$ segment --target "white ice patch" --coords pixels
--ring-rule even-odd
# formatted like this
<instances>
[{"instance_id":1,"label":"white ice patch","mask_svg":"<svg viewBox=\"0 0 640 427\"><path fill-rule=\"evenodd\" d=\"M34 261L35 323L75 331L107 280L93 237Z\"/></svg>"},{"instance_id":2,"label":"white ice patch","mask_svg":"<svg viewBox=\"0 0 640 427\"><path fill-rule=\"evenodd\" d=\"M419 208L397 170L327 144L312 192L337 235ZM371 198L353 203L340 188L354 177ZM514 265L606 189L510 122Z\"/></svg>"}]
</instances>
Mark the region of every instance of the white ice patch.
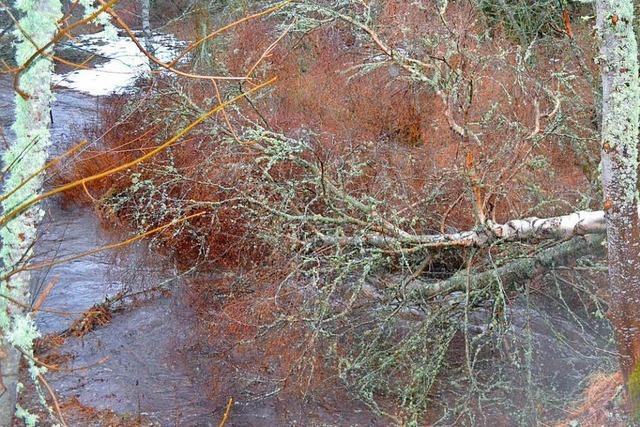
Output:
<instances>
[{"instance_id":1,"label":"white ice patch","mask_svg":"<svg viewBox=\"0 0 640 427\"><path fill-rule=\"evenodd\" d=\"M102 96L126 92L131 89L137 79L150 73L149 59L143 54L128 36L120 36L116 39L107 39L104 32L82 35L72 42L72 46L107 60L90 69L80 69L64 74L54 76L53 82L55 86L68 88L96 96ZM177 56L185 46L185 43L178 40L172 35L156 34L151 38L155 56L163 62L169 62ZM138 39L143 46L144 41L141 35Z\"/></svg>"}]
</instances>

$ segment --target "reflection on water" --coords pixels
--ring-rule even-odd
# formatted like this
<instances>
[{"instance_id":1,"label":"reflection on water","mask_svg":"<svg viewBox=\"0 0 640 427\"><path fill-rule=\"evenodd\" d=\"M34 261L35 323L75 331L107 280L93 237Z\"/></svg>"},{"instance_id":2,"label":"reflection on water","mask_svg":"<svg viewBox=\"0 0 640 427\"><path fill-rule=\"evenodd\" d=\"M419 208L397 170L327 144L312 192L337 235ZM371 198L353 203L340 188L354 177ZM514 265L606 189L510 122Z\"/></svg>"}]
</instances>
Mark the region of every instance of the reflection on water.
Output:
<instances>
[{"instance_id":1,"label":"reflection on water","mask_svg":"<svg viewBox=\"0 0 640 427\"><path fill-rule=\"evenodd\" d=\"M138 78L150 74L149 60L129 37L123 35L113 39L107 38L107 33L104 31L100 33L81 35L71 42L69 47L82 50L106 62L101 62L92 68L75 70L65 74L56 76L54 80L54 85L72 89L95 96L101 96L124 92L132 87ZM163 62L168 62L174 59L184 44L171 35L161 34L155 34L151 39L154 55Z\"/></svg>"}]
</instances>

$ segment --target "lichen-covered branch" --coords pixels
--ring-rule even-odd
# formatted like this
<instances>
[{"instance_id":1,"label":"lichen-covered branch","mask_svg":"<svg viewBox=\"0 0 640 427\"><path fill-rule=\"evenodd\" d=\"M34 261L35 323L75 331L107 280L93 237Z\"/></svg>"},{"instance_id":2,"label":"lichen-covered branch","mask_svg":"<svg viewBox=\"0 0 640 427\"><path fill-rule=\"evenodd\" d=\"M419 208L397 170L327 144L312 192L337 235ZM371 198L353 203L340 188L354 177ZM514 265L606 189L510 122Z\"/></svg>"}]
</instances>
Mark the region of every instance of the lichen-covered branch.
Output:
<instances>
[{"instance_id":1,"label":"lichen-covered branch","mask_svg":"<svg viewBox=\"0 0 640 427\"><path fill-rule=\"evenodd\" d=\"M28 182L2 201L2 211L8 212L27 199L40 192L44 176L30 177L46 164L50 143L50 106L53 96L51 89L51 79L54 65L49 57L40 56L21 74L19 84L24 96L16 95L15 122L13 127L16 138L3 155L3 164L8 171L4 176L3 191L8 192L30 178ZM23 418L27 425L35 425L36 417L16 405L20 354L33 355L32 342L37 336L35 325L29 314L23 310L28 298L30 276L29 272L22 272L0 283L0 292L12 298L0 298L0 330L3 336L0 351L1 376L4 389L0 395L0 425L11 425L14 413ZM16 62L20 66L30 59L41 47L45 46L53 39L57 29L57 22L62 16L60 0L22 0L16 2L16 7L24 14L20 20L20 31L17 31ZM2 275L19 266L30 257L35 239L37 226L42 216L42 210L35 205L0 228ZM32 377L37 378L41 369L31 362L30 370ZM11 300L21 302L21 306L13 304Z\"/></svg>"},{"instance_id":2,"label":"lichen-covered branch","mask_svg":"<svg viewBox=\"0 0 640 427\"><path fill-rule=\"evenodd\" d=\"M462 271L446 280L430 283L423 282L418 280L409 285L410 298L430 298L455 292L464 292L469 282L473 289L480 289L498 280L506 287L527 282L536 276L560 266L566 265L574 260L584 256L602 254L604 241L604 235L593 235L584 237L579 237L556 245L527 257L516 259L500 267L479 273L469 275L467 271Z\"/></svg>"},{"instance_id":3,"label":"lichen-covered branch","mask_svg":"<svg viewBox=\"0 0 640 427\"><path fill-rule=\"evenodd\" d=\"M544 218L533 217L511 220L500 224L488 219L482 226L472 230L451 233L419 234L393 222L398 218L388 217L376 210L376 202L366 203L341 189L321 170L322 166L304 157L309 148L305 142L262 130L249 134L257 140L252 147L263 155L257 159L265 172L280 162L292 162L307 171L310 181L320 187L320 197L327 198L327 204L335 206L344 205L352 211L334 209L323 212L308 210L303 213L296 213L286 206L279 207L269 200L247 195L246 200L250 206L284 221L310 227L311 233L319 244L345 246L376 247L399 252L453 247L485 247L497 243L549 240L566 240L576 236L606 233L605 211L577 211L566 215Z\"/></svg>"}]
</instances>

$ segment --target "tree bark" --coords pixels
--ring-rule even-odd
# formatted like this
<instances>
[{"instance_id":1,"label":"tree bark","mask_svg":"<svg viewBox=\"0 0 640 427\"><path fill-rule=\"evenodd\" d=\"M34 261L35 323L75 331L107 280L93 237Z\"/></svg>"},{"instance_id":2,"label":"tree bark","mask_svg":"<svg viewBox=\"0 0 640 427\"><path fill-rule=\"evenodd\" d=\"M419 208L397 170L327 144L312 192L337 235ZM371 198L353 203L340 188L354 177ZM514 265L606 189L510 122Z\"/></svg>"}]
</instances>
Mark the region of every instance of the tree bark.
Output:
<instances>
[{"instance_id":1,"label":"tree bark","mask_svg":"<svg viewBox=\"0 0 640 427\"><path fill-rule=\"evenodd\" d=\"M559 244L528 257L519 258L501 267L468 276L466 271L458 273L448 279L436 282L428 283L415 278L407 287L408 299L428 299L440 295L445 295L454 292L465 292L470 281L470 289L479 289L487 286L499 279L506 288L525 282L556 267L567 265L575 259L588 255L604 255L604 234L576 238Z\"/></svg>"},{"instance_id":2,"label":"tree bark","mask_svg":"<svg viewBox=\"0 0 640 427\"><path fill-rule=\"evenodd\" d=\"M53 65L49 55L41 55L20 73L19 84L22 95L16 95L15 120L13 127L16 137L3 154L3 162L8 171L3 177L3 189L4 195L27 180L25 185L3 200L1 206L5 215L25 200L40 192L44 178L42 173L28 179L43 167L47 160L50 143L50 104L52 99L51 84ZM0 426L10 426L16 409L17 387L20 353L32 354L32 343L37 334L34 322L25 308L28 304L30 272L21 272L0 283L0 294L10 298L0 298L0 398ZM22 14L16 44L16 63L21 66L38 50L34 45L43 46L53 38L57 30L57 22L62 16L61 0L25 0L15 3ZM42 217L42 210L37 207L32 207L0 228L0 270L3 276L29 259L36 237L36 229ZM34 375L39 372L37 367L32 366Z\"/></svg>"},{"instance_id":3,"label":"tree bark","mask_svg":"<svg viewBox=\"0 0 640 427\"><path fill-rule=\"evenodd\" d=\"M606 233L605 211L578 211L563 216L544 218L533 217L511 220L503 224L487 221L486 226L480 229L447 234L418 235L405 232L394 227L388 226L388 234L374 233L369 233L357 236L322 236L320 240L325 244L332 244L358 246L391 247L398 245L406 245L421 246L426 248L463 247L484 247L499 241L507 242L541 240L547 239L554 240L564 240L579 236ZM339 219L315 215L297 217L289 215L286 219L304 222L329 222L340 223Z\"/></svg>"},{"instance_id":4,"label":"tree bark","mask_svg":"<svg viewBox=\"0 0 640 427\"><path fill-rule=\"evenodd\" d=\"M204 39L210 33L210 19L211 19L209 11L210 3L204 0L197 0L195 7L195 32L198 40ZM206 40L198 47L196 56L197 66L205 70L207 70L211 68L213 64L213 44L211 40Z\"/></svg>"},{"instance_id":5,"label":"tree bark","mask_svg":"<svg viewBox=\"0 0 640 427\"><path fill-rule=\"evenodd\" d=\"M634 421L640 421L640 241L637 204L638 132L640 104L640 91L638 73L638 49L633 27L634 3L630 0L597 0L597 23L601 38L600 60L602 81L602 180L607 227L609 269L610 317L616 333L621 368L626 385L630 415Z\"/></svg>"},{"instance_id":6,"label":"tree bark","mask_svg":"<svg viewBox=\"0 0 640 427\"><path fill-rule=\"evenodd\" d=\"M150 19L150 0L141 0L141 9L142 27L146 50L152 54L154 54L154 51L152 39L152 33ZM154 64L150 62L152 68Z\"/></svg>"}]
</instances>

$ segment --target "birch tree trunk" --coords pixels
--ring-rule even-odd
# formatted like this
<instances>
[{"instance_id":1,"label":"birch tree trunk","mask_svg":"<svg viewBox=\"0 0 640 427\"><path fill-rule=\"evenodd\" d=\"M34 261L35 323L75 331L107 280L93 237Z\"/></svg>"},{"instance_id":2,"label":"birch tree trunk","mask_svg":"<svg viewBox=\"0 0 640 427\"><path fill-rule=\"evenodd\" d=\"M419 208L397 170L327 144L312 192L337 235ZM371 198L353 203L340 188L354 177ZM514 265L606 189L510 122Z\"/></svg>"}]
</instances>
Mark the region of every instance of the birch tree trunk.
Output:
<instances>
[{"instance_id":1,"label":"birch tree trunk","mask_svg":"<svg viewBox=\"0 0 640 427\"><path fill-rule=\"evenodd\" d=\"M640 422L640 238L637 207L638 129L640 109L640 93L638 73L638 49L633 27L634 4L632 0L598 0L596 4L598 28L601 36L602 112L602 181L606 214L609 266L610 317L616 333L621 368L626 385L630 414L633 420Z\"/></svg>"},{"instance_id":2,"label":"birch tree trunk","mask_svg":"<svg viewBox=\"0 0 640 427\"><path fill-rule=\"evenodd\" d=\"M150 20L150 0L141 0L142 29L145 43L145 47L150 53L154 54L152 39L152 34ZM154 64L150 62L152 69Z\"/></svg>"},{"instance_id":3,"label":"birch tree trunk","mask_svg":"<svg viewBox=\"0 0 640 427\"><path fill-rule=\"evenodd\" d=\"M204 0L197 0L195 7L195 32L198 40L205 38L210 33L210 19L211 19L209 11L210 3ZM197 54L197 65L201 68L209 71L213 64L213 53L212 49L213 45L211 40L206 40L198 47Z\"/></svg>"},{"instance_id":4,"label":"birch tree trunk","mask_svg":"<svg viewBox=\"0 0 640 427\"><path fill-rule=\"evenodd\" d=\"M53 62L41 54L20 76L19 83L23 96L16 95L15 120L14 126L15 140L3 155L4 168L9 168L3 179L3 193L6 194L44 166L48 156L50 141L50 104L52 99L51 82ZM32 343L37 334L34 323L24 308L28 302L30 276L28 272L21 272L0 283L0 294L20 303L16 305L7 298L0 298L0 380L0 426L10 426L16 409L17 386L20 351L32 355ZM62 16L60 0L21 0L14 3L23 15L19 22L23 33L17 31L16 60L18 65L24 64L38 50L34 45L41 47L52 39L57 29L57 22ZM23 263L31 254L36 235L36 229L42 217L41 208L34 207L9 222L0 229L0 255L2 276ZM26 199L41 191L43 176L38 175L17 191L2 201L2 209L5 214ZM26 423L30 424L27 414L21 410Z\"/></svg>"}]
</instances>

